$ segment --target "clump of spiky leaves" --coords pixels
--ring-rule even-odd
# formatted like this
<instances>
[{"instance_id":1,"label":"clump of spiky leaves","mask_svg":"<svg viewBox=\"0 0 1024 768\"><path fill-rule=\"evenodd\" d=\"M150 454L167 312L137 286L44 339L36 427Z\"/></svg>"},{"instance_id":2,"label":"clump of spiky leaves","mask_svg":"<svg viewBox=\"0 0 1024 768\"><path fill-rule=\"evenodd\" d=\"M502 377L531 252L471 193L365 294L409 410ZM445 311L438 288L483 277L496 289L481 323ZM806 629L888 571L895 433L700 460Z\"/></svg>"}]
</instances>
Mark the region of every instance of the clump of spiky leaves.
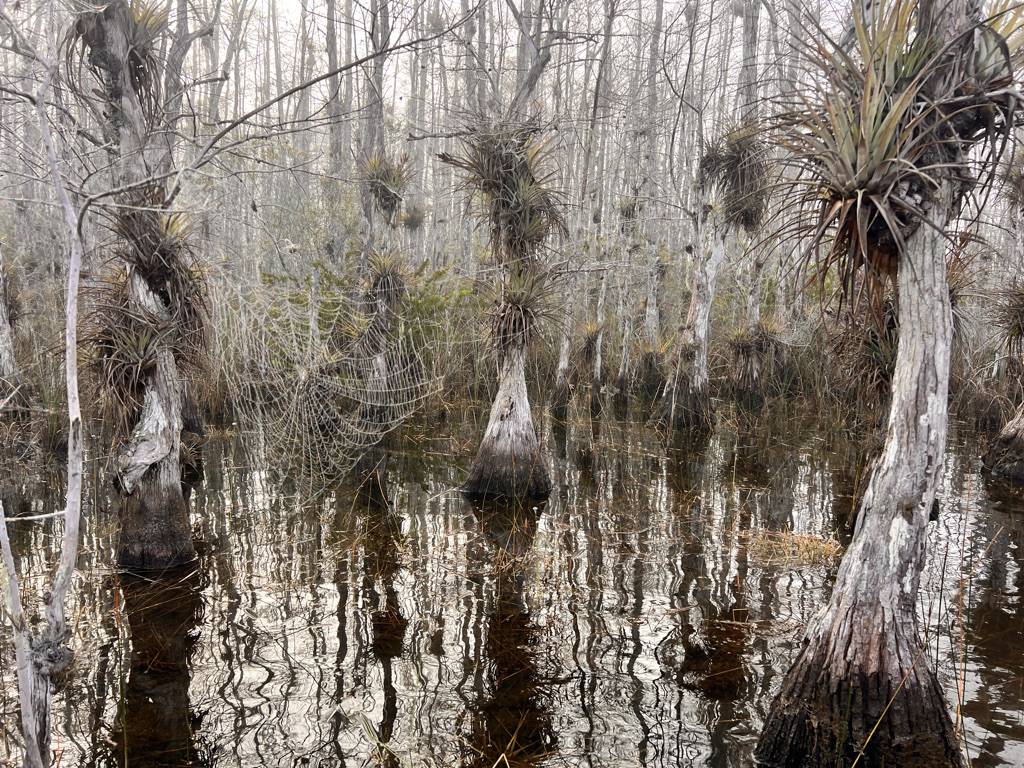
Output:
<instances>
[{"instance_id":1,"label":"clump of spiky leaves","mask_svg":"<svg viewBox=\"0 0 1024 768\"><path fill-rule=\"evenodd\" d=\"M460 154L439 153L439 159L462 170L462 186L479 191L486 204L484 217L488 224L492 252L500 265L521 270L530 268L545 240L553 233L562 234L567 232L561 213L560 201L551 184L554 172L547 170L548 142L541 139L541 129L535 119L524 123L507 123L475 128L465 140Z\"/></svg>"},{"instance_id":2,"label":"clump of spiky leaves","mask_svg":"<svg viewBox=\"0 0 1024 768\"><path fill-rule=\"evenodd\" d=\"M169 317L169 325L173 331L173 349L177 363L187 368L200 369L205 365L209 319L209 300L205 275L192 245L193 221L189 214L168 212L155 207L127 206L119 209L115 215L113 230L121 238L120 258L143 279L151 291L160 298Z\"/></svg>"},{"instance_id":3,"label":"clump of spiky leaves","mask_svg":"<svg viewBox=\"0 0 1024 768\"><path fill-rule=\"evenodd\" d=\"M409 205L405 214L402 218L402 224L406 230L413 232L418 231L423 225L426 219L426 212L421 205Z\"/></svg>"},{"instance_id":4,"label":"clump of spiky leaves","mask_svg":"<svg viewBox=\"0 0 1024 768\"><path fill-rule=\"evenodd\" d=\"M119 237L109 269L95 280L89 291L91 303L82 343L89 356L99 394L104 393L105 422L113 426L116 437L127 438L139 418L149 376L156 364L159 350L169 350L179 368L187 375L199 374L207 367L207 338L210 310L205 276L191 244L192 224L188 215L168 212L157 207L160 195L152 190L135 198L152 200L154 205L125 205L114 211L111 229Z\"/></svg>"},{"instance_id":5,"label":"clump of spiky leaves","mask_svg":"<svg viewBox=\"0 0 1024 768\"><path fill-rule=\"evenodd\" d=\"M953 340L963 340L967 332L969 323L968 298L975 281L976 273L974 262L977 252L972 246L975 241L963 234L956 242L947 257L947 285L953 325Z\"/></svg>"},{"instance_id":6,"label":"clump of spiky leaves","mask_svg":"<svg viewBox=\"0 0 1024 768\"><path fill-rule=\"evenodd\" d=\"M104 86L103 91L92 91L106 97L115 111L121 108L117 84L122 67L127 67L131 85L146 114L151 117L156 116L161 100L161 77L159 55L159 39L168 27L170 6L164 3L141 0L130 0L130 2L114 2L99 6L80 4L75 10L79 12L68 38L67 54L69 71L74 71L74 60L76 56ZM111 29L116 26L123 30L127 51L127 61L118 61L108 48ZM80 93L86 91L79 82Z\"/></svg>"},{"instance_id":7,"label":"clump of spiky leaves","mask_svg":"<svg viewBox=\"0 0 1024 768\"><path fill-rule=\"evenodd\" d=\"M539 321L551 313L551 274L540 270L511 274L496 293L491 320L492 347L500 365L512 352L525 350L533 340Z\"/></svg>"},{"instance_id":8,"label":"clump of spiky leaves","mask_svg":"<svg viewBox=\"0 0 1024 768\"><path fill-rule=\"evenodd\" d=\"M364 158L360 165L360 172L367 183L375 204L380 212L392 227L395 222L397 213L403 201L405 191L411 179L411 174L408 164L409 160L406 154L396 159L381 153L376 153Z\"/></svg>"},{"instance_id":9,"label":"clump of spiky leaves","mask_svg":"<svg viewBox=\"0 0 1024 768\"><path fill-rule=\"evenodd\" d=\"M1007 0L1000 0L995 16L977 30L974 58L963 65L964 79L936 74L957 71L949 65L957 51L936 46L928 28L920 29L918 0L884 0L868 20L854 3L856 40L853 53L835 47L825 33L811 34L806 53L815 73L783 119L781 143L789 153L795 194L786 197L790 208L814 212L800 227L809 240L805 257L823 282L827 273L836 271L844 297L856 289L867 292L878 322L882 322L881 299L887 280L894 277L907 237L922 224L924 209L952 163L962 164L970 147L987 139L992 151L999 153L1018 105L1009 87L1014 63L1020 56L1022 39L1011 24L1020 15ZM862 267L867 278L856 280ZM954 45L962 45L967 38L958 38Z\"/></svg>"},{"instance_id":10,"label":"clump of spiky leaves","mask_svg":"<svg viewBox=\"0 0 1024 768\"><path fill-rule=\"evenodd\" d=\"M769 189L769 170L767 149L760 136L760 128L755 125L740 125L724 134L721 138L705 147L698 166L698 180L704 189L716 188L721 193L726 223L742 227L749 232L756 230L763 219L767 204Z\"/></svg>"},{"instance_id":11,"label":"clump of spiky leaves","mask_svg":"<svg viewBox=\"0 0 1024 768\"><path fill-rule=\"evenodd\" d=\"M157 364L157 354L161 345L169 340L171 332L159 319L139 307L132 295L129 272L122 268L108 273L92 289L92 304L82 338L94 376L96 400L103 403L103 421L112 427L115 438L124 439L130 435L141 413L149 376Z\"/></svg>"},{"instance_id":12,"label":"clump of spiky leaves","mask_svg":"<svg viewBox=\"0 0 1024 768\"><path fill-rule=\"evenodd\" d=\"M774 376L776 365L775 355L780 343L775 325L767 321L763 321L752 329L746 326L735 329L730 335L726 343L730 354L733 384L738 392L747 394L762 393L768 380Z\"/></svg>"},{"instance_id":13,"label":"clump of spiky leaves","mask_svg":"<svg viewBox=\"0 0 1024 768\"><path fill-rule=\"evenodd\" d=\"M592 322L587 324L584 330L578 357L579 361L580 376L585 380L592 379L598 350L598 340L600 336L600 328L597 323Z\"/></svg>"},{"instance_id":14,"label":"clump of spiky leaves","mask_svg":"<svg viewBox=\"0 0 1024 768\"><path fill-rule=\"evenodd\" d=\"M644 208L644 202L639 196L639 189L635 188L633 194L624 196L620 198L617 204L617 209L620 221L620 231L627 234L635 232L638 219Z\"/></svg>"},{"instance_id":15,"label":"clump of spiky leaves","mask_svg":"<svg viewBox=\"0 0 1024 768\"><path fill-rule=\"evenodd\" d=\"M367 264L367 285L364 298L371 307L385 307L393 312L401 305L406 292L407 282L405 260L401 253L393 248L371 254Z\"/></svg>"},{"instance_id":16,"label":"clump of spiky leaves","mask_svg":"<svg viewBox=\"0 0 1024 768\"><path fill-rule=\"evenodd\" d=\"M1011 356L1019 359L1024 353L1024 285L1015 281L1009 286L998 292L998 300L992 311L992 320L1002 342Z\"/></svg>"}]
</instances>

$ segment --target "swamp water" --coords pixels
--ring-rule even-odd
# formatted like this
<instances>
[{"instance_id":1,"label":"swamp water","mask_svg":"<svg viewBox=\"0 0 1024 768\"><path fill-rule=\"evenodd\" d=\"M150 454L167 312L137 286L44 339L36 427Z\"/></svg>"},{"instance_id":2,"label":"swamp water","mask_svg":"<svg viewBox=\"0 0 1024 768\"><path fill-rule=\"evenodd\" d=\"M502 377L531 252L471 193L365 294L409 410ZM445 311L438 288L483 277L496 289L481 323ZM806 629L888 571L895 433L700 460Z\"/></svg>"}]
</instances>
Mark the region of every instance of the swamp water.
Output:
<instances>
[{"instance_id":1,"label":"swamp water","mask_svg":"<svg viewBox=\"0 0 1024 768\"><path fill-rule=\"evenodd\" d=\"M390 505L375 505L344 492L304 504L293 483L279 481L269 459L246 456L228 434L213 438L207 448L206 481L191 494L200 553L199 570L170 575L160 583L112 572L113 503L91 498L79 567L69 606L77 660L54 704L54 750L61 766L704 766L747 766L767 709L797 649L804 625L827 599L849 523L859 444L811 425L766 419L742 425L726 415L705 445L667 448L650 429L609 419L546 435L554 490L547 504L527 511L467 503L456 490L477 442L469 424L458 438L407 431L389 462ZM1024 765L1024 499L980 473L981 439L954 427L920 597L921 627L974 766ZM9 524L30 594L40 592L57 543L58 524L25 521ZM1 630L2 759L17 762L17 693L9 629ZM16 488L8 502L23 513L49 511L32 488Z\"/></svg>"}]
</instances>

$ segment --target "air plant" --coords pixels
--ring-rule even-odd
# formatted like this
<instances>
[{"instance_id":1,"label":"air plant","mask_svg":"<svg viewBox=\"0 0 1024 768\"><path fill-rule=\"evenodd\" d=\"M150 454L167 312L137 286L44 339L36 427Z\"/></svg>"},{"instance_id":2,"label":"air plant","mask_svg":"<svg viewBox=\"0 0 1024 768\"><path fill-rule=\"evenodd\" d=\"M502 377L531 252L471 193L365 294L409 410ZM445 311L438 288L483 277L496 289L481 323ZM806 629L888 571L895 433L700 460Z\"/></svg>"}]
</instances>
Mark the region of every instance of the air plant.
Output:
<instances>
[{"instance_id":1,"label":"air plant","mask_svg":"<svg viewBox=\"0 0 1024 768\"><path fill-rule=\"evenodd\" d=\"M127 50L127 67L132 88L149 117L156 116L161 99L157 41L168 26L170 6L155 2L132 0L128 3L120 2L98 6L76 2L74 9L78 14L68 39L67 56L70 70L76 54L101 83L115 82L117 77L116 65L107 52L108 34L107 27L120 21L123 28ZM115 99L116 87L110 90L105 86L103 92L109 100ZM120 104L113 104L114 109L120 109Z\"/></svg>"},{"instance_id":2,"label":"air plant","mask_svg":"<svg viewBox=\"0 0 1024 768\"><path fill-rule=\"evenodd\" d=\"M194 228L192 217L183 213L169 213L150 206L141 205L120 207L114 216L113 231L121 238L120 258L143 279L151 291L160 298L174 328L174 353L178 364L195 369L202 368L206 357L209 302L205 277L191 243Z\"/></svg>"},{"instance_id":3,"label":"air plant","mask_svg":"<svg viewBox=\"0 0 1024 768\"><path fill-rule=\"evenodd\" d=\"M756 230L762 221L766 209L769 189L769 168L767 150L760 136L760 131L757 125L741 125L729 131L717 141L706 146L700 160L698 168L698 180L703 188L717 188L722 193L726 223L736 226L740 226L749 232Z\"/></svg>"},{"instance_id":4,"label":"air plant","mask_svg":"<svg viewBox=\"0 0 1024 768\"><path fill-rule=\"evenodd\" d=\"M140 416L149 378L161 350L169 350L180 370L194 375L206 369L209 304L205 276L190 242L193 230L191 217L182 213L170 213L159 208L161 193L153 189L135 193L136 205L121 205L113 214L111 228L119 240L109 269L97 278L90 291L92 304L82 342L90 359L98 392L106 394L105 405L117 439L127 439ZM142 298L145 293L152 294L151 304Z\"/></svg>"},{"instance_id":5,"label":"air plant","mask_svg":"<svg viewBox=\"0 0 1024 768\"><path fill-rule=\"evenodd\" d=\"M1015 282L998 293L998 301L992 313L993 324L1010 354L1019 360L1024 353L1024 286L1020 282Z\"/></svg>"},{"instance_id":6,"label":"air plant","mask_svg":"<svg viewBox=\"0 0 1024 768\"><path fill-rule=\"evenodd\" d=\"M1001 0L988 24L980 25L972 74L965 82L947 82L936 94L934 74L946 66L949 51L937 48L930 36L917 29L919 9L916 0L891 0L868 20L854 4L855 44L852 54L834 46L825 34L811 36L808 53L824 76L812 83L782 121L781 143L790 155L793 207L816 212L801 230L809 238L805 258L821 281L833 270L838 274L842 297L851 297L858 286L873 308L877 326L882 323L882 299L887 281L895 279L899 254L904 250L907 237L923 223L923 205L949 171L944 157L960 148L960 136L990 137L994 152L1009 129L1015 95L1010 91L1012 64L1020 57L1022 36L1013 25L1021 10ZM862 268L866 279L856 280Z\"/></svg>"},{"instance_id":7,"label":"air plant","mask_svg":"<svg viewBox=\"0 0 1024 768\"><path fill-rule=\"evenodd\" d=\"M953 339L962 340L968 328L969 318L967 300L975 279L974 259L978 252L971 248L973 239L961 234L947 258L947 283L953 326Z\"/></svg>"},{"instance_id":8,"label":"air plant","mask_svg":"<svg viewBox=\"0 0 1024 768\"><path fill-rule=\"evenodd\" d=\"M441 160L461 170L463 174L462 186L479 191L486 203L483 216L489 226L492 251L500 266L528 269L542 243L553 233L563 234L567 232L561 213L559 199L550 183L553 174L544 172L548 153L548 143L538 139L540 128L534 120L521 124L504 124L476 129L465 142L460 155L438 154Z\"/></svg>"},{"instance_id":9,"label":"air plant","mask_svg":"<svg viewBox=\"0 0 1024 768\"><path fill-rule=\"evenodd\" d=\"M364 159L360 165L360 171L369 188L371 194L378 209L390 225L394 225L396 215L403 201L405 191L412 177L408 166L408 156L404 154L396 160L383 154L372 154Z\"/></svg>"},{"instance_id":10,"label":"air plant","mask_svg":"<svg viewBox=\"0 0 1024 768\"><path fill-rule=\"evenodd\" d=\"M171 332L159 319L138 307L131 294L129 273L121 268L101 277L91 292L93 296L92 307L81 340L94 376L96 400L104 400L105 421L112 425L115 437L126 440L130 435L141 413L149 375L156 365L159 348L169 339Z\"/></svg>"},{"instance_id":11,"label":"air plant","mask_svg":"<svg viewBox=\"0 0 1024 768\"><path fill-rule=\"evenodd\" d=\"M393 311L400 307L406 293L406 276L404 259L401 253L392 249L371 254L367 267L367 287L363 298L372 306L383 306Z\"/></svg>"},{"instance_id":12,"label":"air plant","mask_svg":"<svg viewBox=\"0 0 1024 768\"><path fill-rule=\"evenodd\" d=\"M402 219L402 224L408 231L418 231L423 225L426 218L426 213L422 206L416 205L410 205L407 209L406 213Z\"/></svg>"},{"instance_id":13,"label":"air plant","mask_svg":"<svg viewBox=\"0 0 1024 768\"><path fill-rule=\"evenodd\" d=\"M531 271L512 275L496 292L491 325L492 343L500 364L512 351L523 350L529 346L535 334L538 321L551 313L551 302L550 273L545 271Z\"/></svg>"}]
</instances>

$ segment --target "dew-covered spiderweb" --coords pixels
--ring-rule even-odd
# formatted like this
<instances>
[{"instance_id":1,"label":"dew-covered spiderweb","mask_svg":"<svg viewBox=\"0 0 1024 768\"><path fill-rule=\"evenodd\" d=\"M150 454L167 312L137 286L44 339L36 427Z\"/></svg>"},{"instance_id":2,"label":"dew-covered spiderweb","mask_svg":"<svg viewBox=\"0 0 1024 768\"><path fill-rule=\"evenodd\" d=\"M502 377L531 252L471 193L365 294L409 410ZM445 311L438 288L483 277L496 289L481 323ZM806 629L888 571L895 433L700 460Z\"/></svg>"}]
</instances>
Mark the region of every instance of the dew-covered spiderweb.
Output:
<instances>
[{"instance_id":1,"label":"dew-covered spiderweb","mask_svg":"<svg viewBox=\"0 0 1024 768\"><path fill-rule=\"evenodd\" d=\"M372 265L365 277L347 280L316 270L302 278L288 276L265 279L262 288L246 295L242 289L225 286L224 299L217 304L221 369L243 444L258 446L258 455L274 458L276 470L297 474L306 490L317 492L345 477L363 456L412 415L439 386L441 376L434 370L443 322L410 310L410 297L400 265L393 263Z\"/></svg>"}]
</instances>

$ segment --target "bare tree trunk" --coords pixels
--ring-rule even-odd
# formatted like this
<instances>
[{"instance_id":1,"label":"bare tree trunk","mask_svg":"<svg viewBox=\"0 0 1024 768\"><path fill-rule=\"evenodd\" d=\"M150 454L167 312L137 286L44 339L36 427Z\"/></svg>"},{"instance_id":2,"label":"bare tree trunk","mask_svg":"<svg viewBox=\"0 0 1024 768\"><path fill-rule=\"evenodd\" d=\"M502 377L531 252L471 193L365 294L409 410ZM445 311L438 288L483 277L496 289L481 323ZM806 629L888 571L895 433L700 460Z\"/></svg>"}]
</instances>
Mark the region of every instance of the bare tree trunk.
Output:
<instances>
[{"instance_id":1,"label":"bare tree trunk","mask_svg":"<svg viewBox=\"0 0 1024 768\"><path fill-rule=\"evenodd\" d=\"M83 432L78 386L77 332L79 287L83 253L77 211L73 208L63 182L46 111L46 95L56 70L54 30L48 29L46 58L30 48L30 53L47 71L35 99L36 113L52 180L72 241L67 277L65 340L65 373L69 420L67 488L64 510L43 517L64 516L64 526L60 554L50 590L44 594L45 620L37 630L30 627L22 602L14 559L7 531L7 520L0 502L0 550L6 574L3 586L14 635L22 731L25 741L24 765L28 768L48 768L50 762L51 699L54 681L71 663L74 654L65 644L70 635L64 612L64 604L77 558L82 492L83 458Z\"/></svg>"},{"instance_id":2,"label":"bare tree trunk","mask_svg":"<svg viewBox=\"0 0 1024 768\"><path fill-rule=\"evenodd\" d=\"M223 63L219 65L219 75L212 83L208 108L209 119L213 123L219 122L221 117L220 106L220 101L224 86L228 80L234 63L242 36L243 27L247 25L248 17L252 12L246 8L246 0L241 0L234 16L227 49L224 56Z\"/></svg>"},{"instance_id":3,"label":"bare tree trunk","mask_svg":"<svg viewBox=\"0 0 1024 768\"><path fill-rule=\"evenodd\" d=\"M770 710L757 749L758 761L768 766L846 765L862 750L866 765L962 766L963 760L940 686L923 649L915 605L926 545L926 526L943 465L947 432L947 395L952 325L946 277L944 228L950 216L946 199L933 205L930 224L923 224L909 239L899 264L900 337L886 441L863 496L852 545L843 559L829 606L809 625L801 651Z\"/></svg>"},{"instance_id":4,"label":"bare tree trunk","mask_svg":"<svg viewBox=\"0 0 1024 768\"><path fill-rule=\"evenodd\" d=\"M543 498L550 493L551 486L545 458L542 452L533 423L527 392L525 376L526 346L521 343L505 354L499 369L499 386L484 436L462 491L471 498L503 497L510 499Z\"/></svg>"},{"instance_id":5,"label":"bare tree trunk","mask_svg":"<svg viewBox=\"0 0 1024 768\"><path fill-rule=\"evenodd\" d=\"M615 382L615 400L618 407L622 408L628 404L628 396L633 328L633 315L628 306L625 296L625 285L620 285L619 300L619 314L622 321L622 347L620 364Z\"/></svg>"},{"instance_id":6,"label":"bare tree trunk","mask_svg":"<svg viewBox=\"0 0 1024 768\"><path fill-rule=\"evenodd\" d=\"M601 387L603 383L602 374L602 368L603 364L602 355L603 336L605 319L605 303L607 284L606 274L603 270L599 275L600 285L596 316L596 336L594 344L594 361L591 376L591 413L595 415L601 412Z\"/></svg>"},{"instance_id":7,"label":"bare tree trunk","mask_svg":"<svg viewBox=\"0 0 1024 768\"><path fill-rule=\"evenodd\" d=\"M6 405L8 400L20 385L20 377L14 353L14 343L12 329L10 321L11 303L9 292L9 284L2 252L0 250L0 402Z\"/></svg>"},{"instance_id":8,"label":"bare tree trunk","mask_svg":"<svg viewBox=\"0 0 1024 768\"><path fill-rule=\"evenodd\" d=\"M715 295L718 272L725 258L728 228L718 220L706 222L704 226L711 230L711 244L703 249L702 257L696 264L690 304L686 321L679 330L671 372L664 386L662 396L652 416L652 421L667 423L670 428L707 429L712 426L714 415L710 400L707 361L707 347L710 328L710 317Z\"/></svg>"},{"instance_id":9,"label":"bare tree trunk","mask_svg":"<svg viewBox=\"0 0 1024 768\"><path fill-rule=\"evenodd\" d=\"M551 409L553 418L561 422L566 420L568 405L570 398L570 390L568 378L571 347L571 337L576 290L576 286L581 279L577 276L570 285L564 315L559 356L556 371L556 380L553 392Z\"/></svg>"}]
</instances>

